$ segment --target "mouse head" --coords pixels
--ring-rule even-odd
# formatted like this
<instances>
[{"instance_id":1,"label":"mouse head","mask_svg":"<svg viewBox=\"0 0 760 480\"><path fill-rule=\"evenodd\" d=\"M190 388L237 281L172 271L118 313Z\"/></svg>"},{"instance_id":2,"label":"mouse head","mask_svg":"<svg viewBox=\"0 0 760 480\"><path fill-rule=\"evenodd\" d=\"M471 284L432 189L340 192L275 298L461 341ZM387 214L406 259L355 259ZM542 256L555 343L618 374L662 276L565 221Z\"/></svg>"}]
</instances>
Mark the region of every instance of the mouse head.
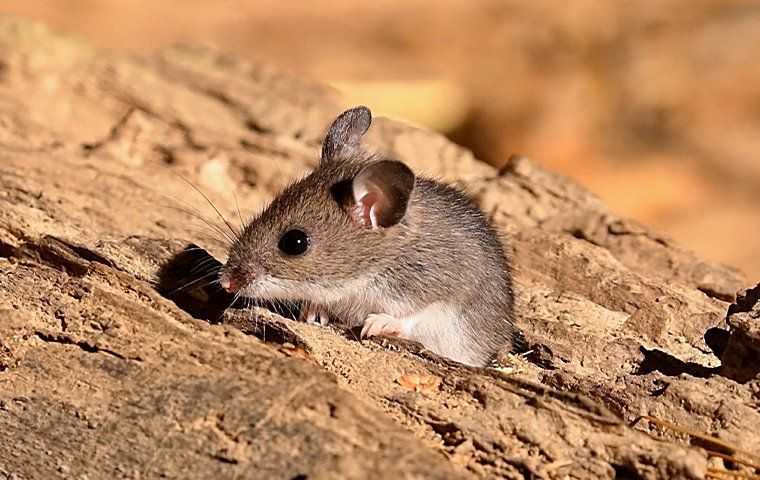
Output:
<instances>
[{"instance_id":1,"label":"mouse head","mask_svg":"<svg viewBox=\"0 0 760 480\"><path fill-rule=\"evenodd\" d=\"M406 225L408 208L415 182L414 173L401 162L367 154L361 150L361 138L371 125L371 112L365 107L356 107L341 114L331 126L325 138L319 167L308 176L292 184L279 194L268 207L247 226L230 250L228 260L220 276L220 284L228 291L264 299L298 299L327 301L345 296L348 290L360 291L374 273L394 263L408 236Z\"/></svg>"}]
</instances>

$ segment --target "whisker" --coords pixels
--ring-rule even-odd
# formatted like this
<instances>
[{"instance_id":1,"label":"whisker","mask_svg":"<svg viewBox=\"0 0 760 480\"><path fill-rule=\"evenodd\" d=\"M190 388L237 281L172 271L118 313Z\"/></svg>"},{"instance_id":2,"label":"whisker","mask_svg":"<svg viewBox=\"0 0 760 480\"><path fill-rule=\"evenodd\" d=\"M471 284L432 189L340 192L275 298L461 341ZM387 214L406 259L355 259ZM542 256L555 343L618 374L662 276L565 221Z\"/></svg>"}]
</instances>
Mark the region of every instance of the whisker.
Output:
<instances>
[{"instance_id":1,"label":"whisker","mask_svg":"<svg viewBox=\"0 0 760 480\"><path fill-rule=\"evenodd\" d=\"M157 196L162 197L170 202L170 205L160 205L166 208L170 208L181 211L202 221L221 237L215 240L220 240L229 247L237 241L235 235L231 236L223 229L218 225L211 222L193 208L188 208L186 204L175 198L162 192L156 190L152 190ZM229 224L210 200L199 190L190 182L178 174L174 174L195 189L209 203L224 222L227 227L230 228ZM185 207L178 207L178 204ZM233 234L235 233L231 230Z\"/></svg>"},{"instance_id":2,"label":"whisker","mask_svg":"<svg viewBox=\"0 0 760 480\"><path fill-rule=\"evenodd\" d=\"M266 341L266 329L267 323L265 320L261 320L262 322L262 339L265 343ZM251 310L251 311L253 315L253 310ZM258 298L256 301L259 302ZM257 305L257 307L259 306L261 305Z\"/></svg>"},{"instance_id":3,"label":"whisker","mask_svg":"<svg viewBox=\"0 0 760 480\"><path fill-rule=\"evenodd\" d=\"M187 288L213 275L217 275L219 270L220 269L215 269L217 270L212 271L181 286L173 290L166 295L168 296L172 296L178 292ZM216 282L218 282L218 278L214 280L202 286L205 286L211 285Z\"/></svg>"},{"instance_id":4,"label":"whisker","mask_svg":"<svg viewBox=\"0 0 760 480\"><path fill-rule=\"evenodd\" d=\"M192 230L194 237L198 242L202 242L208 246L210 246L202 249L211 255L209 247L218 247L221 248L224 252L228 251L231 247L227 240L221 240L217 237L211 234L206 230L200 228ZM220 263L224 263L224 262L220 260Z\"/></svg>"},{"instance_id":5,"label":"whisker","mask_svg":"<svg viewBox=\"0 0 760 480\"><path fill-rule=\"evenodd\" d=\"M235 193L234 188L232 191L236 209L239 219L240 219L241 227L238 233L238 238L241 236L245 229L245 221L244 221L240 210L237 196Z\"/></svg>"},{"instance_id":6,"label":"whisker","mask_svg":"<svg viewBox=\"0 0 760 480\"><path fill-rule=\"evenodd\" d=\"M190 273L198 272L203 270L209 268L210 265L214 265L217 271L221 268L218 264L219 263L215 258L211 257L203 260L194 265L190 270Z\"/></svg>"},{"instance_id":7,"label":"whisker","mask_svg":"<svg viewBox=\"0 0 760 480\"><path fill-rule=\"evenodd\" d=\"M188 285L180 288L188 288L192 286L193 287L197 289L200 289L208 287L213 285L218 282L216 281L218 280L212 280L207 282L195 285ZM167 297L170 297L176 293L177 292L171 292L167 294Z\"/></svg>"},{"instance_id":8,"label":"whisker","mask_svg":"<svg viewBox=\"0 0 760 480\"><path fill-rule=\"evenodd\" d=\"M254 334L259 330L260 321L262 326L261 340L266 342L266 323L262 321L255 312L254 309L261 306L259 298L251 297L246 297L246 306L248 317L248 323L252 326Z\"/></svg>"},{"instance_id":9,"label":"whisker","mask_svg":"<svg viewBox=\"0 0 760 480\"><path fill-rule=\"evenodd\" d=\"M161 207L174 209L185 213L199 219L223 237L230 239L234 244L234 237L231 238L227 232L218 225L208 220L205 216L201 215L199 211L191 205L176 198L160 192L155 192L160 196L169 201L169 205L162 204ZM188 181L178 175L176 175L186 182Z\"/></svg>"},{"instance_id":10,"label":"whisker","mask_svg":"<svg viewBox=\"0 0 760 480\"><path fill-rule=\"evenodd\" d=\"M167 205L161 205L161 207L182 212L204 223L201 225L190 225L196 234L206 232L214 241L219 242L225 245L229 245L233 242L229 237L226 231L221 230L218 226L210 222L205 218L195 212L178 207Z\"/></svg>"},{"instance_id":11,"label":"whisker","mask_svg":"<svg viewBox=\"0 0 760 480\"><path fill-rule=\"evenodd\" d=\"M216 323L221 323L221 321L223 317L225 312L231 308L237 301L240 297L241 293L239 290L234 296L232 300L228 306L222 310L221 311L220 315L216 318Z\"/></svg>"},{"instance_id":12,"label":"whisker","mask_svg":"<svg viewBox=\"0 0 760 480\"><path fill-rule=\"evenodd\" d=\"M207 249L200 247L189 247L182 250L183 254L185 252L202 251L207 252Z\"/></svg>"},{"instance_id":13,"label":"whisker","mask_svg":"<svg viewBox=\"0 0 760 480\"><path fill-rule=\"evenodd\" d=\"M177 176L187 183L192 188L202 196L214 210L233 235L233 244L236 237L237 239L237 235L234 229L209 198L197 187L191 182L180 175L177 174Z\"/></svg>"},{"instance_id":14,"label":"whisker","mask_svg":"<svg viewBox=\"0 0 760 480\"><path fill-rule=\"evenodd\" d=\"M161 205L165 208L176 210L191 216L200 220L220 236L219 239L225 241L223 242L230 245L235 242L236 238L232 236L218 225L213 223L200 214L195 212L192 210L184 207L172 205Z\"/></svg>"}]
</instances>

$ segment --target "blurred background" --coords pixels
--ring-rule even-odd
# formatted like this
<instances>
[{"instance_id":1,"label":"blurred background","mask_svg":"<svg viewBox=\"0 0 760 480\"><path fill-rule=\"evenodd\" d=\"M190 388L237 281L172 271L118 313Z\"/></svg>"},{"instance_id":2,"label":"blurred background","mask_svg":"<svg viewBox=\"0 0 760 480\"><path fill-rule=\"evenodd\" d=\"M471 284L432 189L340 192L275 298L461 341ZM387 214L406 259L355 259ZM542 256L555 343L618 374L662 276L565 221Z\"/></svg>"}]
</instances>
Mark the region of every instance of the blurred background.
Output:
<instances>
[{"instance_id":1,"label":"blurred background","mask_svg":"<svg viewBox=\"0 0 760 480\"><path fill-rule=\"evenodd\" d=\"M346 103L366 103L378 113L434 128L497 167L513 153L526 155L555 171L568 175L598 194L617 213L630 216L674 238L703 257L739 267L753 280L760 279L760 24L760 3L756 0L641 0L634 2L575 0L571 8L554 1L467 0L397 0L310 2L220 0L216 1L96 0L2 0L0 12L43 21L56 30L78 36L99 47L144 54L177 42L212 44L253 61L260 61L331 84L344 94Z\"/></svg>"}]
</instances>

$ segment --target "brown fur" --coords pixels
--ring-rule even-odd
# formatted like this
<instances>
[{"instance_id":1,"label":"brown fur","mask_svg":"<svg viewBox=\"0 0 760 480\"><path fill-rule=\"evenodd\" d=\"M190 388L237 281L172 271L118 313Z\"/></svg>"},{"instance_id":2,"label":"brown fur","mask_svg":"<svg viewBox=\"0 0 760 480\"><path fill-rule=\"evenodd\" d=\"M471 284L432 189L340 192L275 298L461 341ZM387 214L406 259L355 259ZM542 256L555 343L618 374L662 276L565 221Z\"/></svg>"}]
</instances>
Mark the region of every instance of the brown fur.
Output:
<instances>
[{"instance_id":1,"label":"brown fur","mask_svg":"<svg viewBox=\"0 0 760 480\"><path fill-rule=\"evenodd\" d=\"M513 291L510 264L495 233L480 210L459 190L432 180L416 177L400 222L384 228L370 228L357 222L351 211L355 203L347 190L361 170L381 158L360 151L355 131L345 124L337 127L340 117L330 130L338 138L326 139L331 151L313 173L289 186L256 218L249 224L231 250L224 274L244 286L243 293L264 298L271 296L311 302L327 310L330 316L352 326L361 324L370 313L381 313L389 305L403 305L405 309L418 310L435 302L447 302L457 306L464 325L459 338L451 338L450 342L466 342L476 353L476 363L484 364L499 348L516 343L517 332L513 322ZM310 235L311 243L308 252L302 256L290 257L281 253L277 246L282 233L297 227ZM254 287L261 276L277 279L288 291L267 291Z\"/></svg>"}]
</instances>

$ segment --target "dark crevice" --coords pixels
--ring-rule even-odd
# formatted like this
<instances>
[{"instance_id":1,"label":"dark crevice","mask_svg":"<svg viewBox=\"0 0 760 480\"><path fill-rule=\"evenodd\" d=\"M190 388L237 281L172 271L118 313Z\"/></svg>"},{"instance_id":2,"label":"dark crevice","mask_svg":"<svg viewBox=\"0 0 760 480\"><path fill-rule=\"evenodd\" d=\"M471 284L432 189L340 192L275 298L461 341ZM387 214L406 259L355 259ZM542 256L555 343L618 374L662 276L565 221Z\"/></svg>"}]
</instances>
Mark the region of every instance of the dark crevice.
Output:
<instances>
[{"instance_id":1,"label":"dark crevice","mask_svg":"<svg viewBox=\"0 0 760 480\"><path fill-rule=\"evenodd\" d=\"M245 334L254 336L265 342L281 345L290 344L307 352L311 351L309 344L305 341L284 322L270 317L263 317L252 311L246 312L236 310L224 313L224 323L236 327Z\"/></svg>"},{"instance_id":2,"label":"dark crevice","mask_svg":"<svg viewBox=\"0 0 760 480\"><path fill-rule=\"evenodd\" d=\"M198 87L192 84L186 85L196 91L216 100L220 103L232 110L240 116L246 129L264 135L273 133L271 129L263 126L254 118L251 115L247 108L240 102L233 99L227 94L214 88L202 87Z\"/></svg>"},{"instance_id":3,"label":"dark crevice","mask_svg":"<svg viewBox=\"0 0 760 480\"><path fill-rule=\"evenodd\" d=\"M718 346L720 350L721 365L721 375L741 383L747 383L757 378L760 371L760 366L757 361L760 356L760 346L755 329L756 323L760 316L760 284L754 287L743 291L738 294L735 302L729 307L726 319L729 330L718 330L720 334ZM711 332L715 336L716 332Z\"/></svg>"},{"instance_id":4,"label":"dark crevice","mask_svg":"<svg viewBox=\"0 0 760 480\"><path fill-rule=\"evenodd\" d=\"M226 464L230 464L234 465L239 463L239 460L227 456L224 454L219 453L215 454L212 454L211 457L212 458L218 461Z\"/></svg>"},{"instance_id":5,"label":"dark crevice","mask_svg":"<svg viewBox=\"0 0 760 480\"><path fill-rule=\"evenodd\" d=\"M692 362L685 362L666 352L656 349L651 350L641 347L644 358L636 372L637 375L645 375L656 371L668 376L678 376L684 373L700 378L707 378L719 373L720 367L708 367Z\"/></svg>"},{"instance_id":6,"label":"dark crevice","mask_svg":"<svg viewBox=\"0 0 760 480\"><path fill-rule=\"evenodd\" d=\"M463 432L457 425L452 422L428 422L429 425L433 431L441 437L444 446L449 447L455 447L463 443L466 439Z\"/></svg>"},{"instance_id":7,"label":"dark crevice","mask_svg":"<svg viewBox=\"0 0 760 480\"><path fill-rule=\"evenodd\" d=\"M651 392L650 390L650 395L653 397L659 397L665 394L670 384L666 383L661 383L663 384L657 385Z\"/></svg>"},{"instance_id":8,"label":"dark crevice","mask_svg":"<svg viewBox=\"0 0 760 480\"><path fill-rule=\"evenodd\" d=\"M195 318L214 324L221 323L225 311L229 309L243 309L255 304L287 318L297 318L299 311L298 306L282 302L269 302L245 298L235 299L235 295L227 292L218 285L217 276L223 264L202 248L194 244L189 244L162 266L158 274L159 280L156 288L159 293ZM268 324L261 328L261 335L266 334L267 340L277 341L277 329ZM254 329L251 334L259 336L258 330ZM287 334L283 332L283 338L288 338Z\"/></svg>"},{"instance_id":9,"label":"dark crevice","mask_svg":"<svg viewBox=\"0 0 760 480\"><path fill-rule=\"evenodd\" d=\"M271 129L262 126L253 119L248 117L244 122L246 128L257 133L264 134L268 134L272 133Z\"/></svg>"},{"instance_id":10,"label":"dark crevice","mask_svg":"<svg viewBox=\"0 0 760 480\"><path fill-rule=\"evenodd\" d=\"M118 139L121 135L131 116L138 111L150 118L168 125L178 130L181 134L183 138L185 146L191 150L200 151L206 151L206 146L196 141L193 136L192 129L179 120L170 118L168 119L152 109L147 105L136 98L131 96L126 96L115 90L113 94L130 107L126 113L113 125L107 136L98 140L83 143L81 146L86 156L101 148L105 145Z\"/></svg>"},{"instance_id":11,"label":"dark crevice","mask_svg":"<svg viewBox=\"0 0 760 480\"><path fill-rule=\"evenodd\" d=\"M607 223L607 233L611 236L625 236L642 237L647 239L664 247L670 247L670 246L667 240L643 229L639 230L631 229L628 223L622 220L615 220Z\"/></svg>"},{"instance_id":12,"label":"dark crevice","mask_svg":"<svg viewBox=\"0 0 760 480\"><path fill-rule=\"evenodd\" d=\"M91 262L99 263L107 266L111 268L116 268L116 265L109 259L94 251L84 247L77 245L58 239L57 239L60 243L66 246L76 253L79 257Z\"/></svg>"},{"instance_id":13,"label":"dark crevice","mask_svg":"<svg viewBox=\"0 0 760 480\"><path fill-rule=\"evenodd\" d=\"M255 153L262 154L274 157L288 158L288 154L280 149L272 148L264 146L246 139L241 139L239 143L242 148L250 152Z\"/></svg>"},{"instance_id":14,"label":"dark crevice","mask_svg":"<svg viewBox=\"0 0 760 480\"><path fill-rule=\"evenodd\" d=\"M108 135L104 138L90 142L83 143L81 146L85 154L88 155L104 146L105 145L117 139L121 131L127 123L129 119L134 113L136 109L131 107L126 113L119 118L109 131Z\"/></svg>"},{"instance_id":15,"label":"dark crevice","mask_svg":"<svg viewBox=\"0 0 760 480\"><path fill-rule=\"evenodd\" d=\"M608 249L608 247L594 240L590 237L587 234L583 229L577 227L566 230L566 232L576 239L584 241L592 245L603 248Z\"/></svg>"},{"instance_id":16,"label":"dark crevice","mask_svg":"<svg viewBox=\"0 0 760 480\"><path fill-rule=\"evenodd\" d=\"M635 469L628 465L616 464L611 464L615 472L615 480L640 480L643 478Z\"/></svg>"},{"instance_id":17,"label":"dark crevice","mask_svg":"<svg viewBox=\"0 0 760 480\"><path fill-rule=\"evenodd\" d=\"M708 286L697 286L697 289L709 297L726 302L730 302L734 301L734 295L730 293L718 291Z\"/></svg>"},{"instance_id":18,"label":"dark crevice","mask_svg":"<svg viewBox=\"0 0 760 480\"><path fill-rule=\"evenodd\" d=\"M18 249L10 244L0 241L0 258L8 258L16 256Z\"/></svg>"},{"instance_id":19,"label":"dark crevice","mask_svg":"<svg viewBox=\"0 0 760 480\"><path fill-rule=\"evenodd\" d=\"M584 232L579 228L574 228L567 231L567 233L568 233L573 237L580 240L587 240L587 239Z\"/></svg>"},{"instance_id":20,"label":"dark crevice","mask_svg":"<svg viewBox=\"0 0 760 480\"><path fill-rule=\"evenodd\" d=\"M185 145L192 150L200 152L206 151L207 147L203 144L195 140L191 127L187 126L187 125L180 121L177 120L169 123L171 126L179 130L182 134Z\"/></svg>"},{"instance_id":21,"label":"dark crevice","mask_svg":"<svg viewBox=\"0 0 760 480\"><path fill-rule=\"evenodd\" d=\"M161 145L154 145L153 149L159 156L163 164L168 165L174 165L177 163L177 159L173 150L167 146Z\"/></svg>"},{"instance_id":22,"label":"dark crevice","mask_svg":"<svg viewBox=\"0 0 760 480\"><path fill-rule=\"evenodd\" d=\"M218 101L240 115L246 128L251 131L261 134L271 134L272 130L263 126L255 119L251 115L246 107L239 102L231 98L225 93L215 89L209 88L199 89L199 91Z\"/></svg>"},{"instance_id":23,"label":"dark crevice","mask_svg":"<svg viewBox=\"0 0 760 480\"><path fill-rule=\"evenodd\" d=\"M67 335L36 331L35 334L39 339L47 343L55 343L65 345L70 345L75 346L88 353L101 353L123 360L131 360L140 361L141 359L137 357L132 358L127 357L120 353L110 349L98 347L97 345L90 343L85 340L77 340Z\"/></svg>"},{"instance_id":24,"label":"dark crevice","mask_svg":"<svg viewBox=\"0 0 760 480\"><path fill-rule=\"evenodd\" d=\"M80 277L86 275L89 270L91 262L100 263L112 268L116 268L114 263L100 254L89 249L58 238L50 235L46 235L37 241L26 243L12 253L18 257L30 257L38 261L63 270L69 274Z\"/></svg>"},{"instance_id":25,"label":"dark crevice","mask_svg":"<svg viewBox=\"0 0 760 480\"><path fill-rule=\"evenodd\" d=\"M207 321L211 323L219 323L225 310L232 307L238 307L241 301L234 302L234 295L227 293L215 282L217 273L222 266L220 262L203 249L196 245L190 244L161 267L158 275L159 279L157 289L160 294L174 302L177 306L195 318Z\"/></svg>"},{"instance_id":26,"label":"dark crevice","mask_svg":"<svg viewBox=\"0 0 760 480\"><path fill-rule=\"evenodd\" d=\"M707 345L718 358L722 358L728 344L730 337L730 331L718 327L714 327L707 330L704 336L704 339Z\"/></svg>"},{"instance_id":27,"label":"dark crevice","mask_svg":"<svg viewBox=\"0 0 760 480\"><path fill-rule=\"evenodd\" d=\"M727 318L738 313L744 313L751 312L753 308L760 300L760 283L758 285L745 291L738 295L734 303L728 307Z\"/></svg>"},{"instance_id":28,"label":"dark crevice","mask_svg":"<svg viewBox=\"0 0 760 480\"><path fill-rule=\"evenodd\" d=\"M557 367L555 359L555 355L549 346L541 343L527 343L526 341L527 346L523 352L518 352L523 354L526 360L539 367L546 370L555 370Z\"/></svg>"},{"instance_id":29,"label":"dark crevice","mask_svg":"<svg viewBox=\"0 0 760 480\"><path fill-rule=\"evenodd\" d=\"M0 373L4 372L11 368L16 363L16 359L12 350L7 346L1 343L0 344Z\"/></svg>"}]
</instances>

